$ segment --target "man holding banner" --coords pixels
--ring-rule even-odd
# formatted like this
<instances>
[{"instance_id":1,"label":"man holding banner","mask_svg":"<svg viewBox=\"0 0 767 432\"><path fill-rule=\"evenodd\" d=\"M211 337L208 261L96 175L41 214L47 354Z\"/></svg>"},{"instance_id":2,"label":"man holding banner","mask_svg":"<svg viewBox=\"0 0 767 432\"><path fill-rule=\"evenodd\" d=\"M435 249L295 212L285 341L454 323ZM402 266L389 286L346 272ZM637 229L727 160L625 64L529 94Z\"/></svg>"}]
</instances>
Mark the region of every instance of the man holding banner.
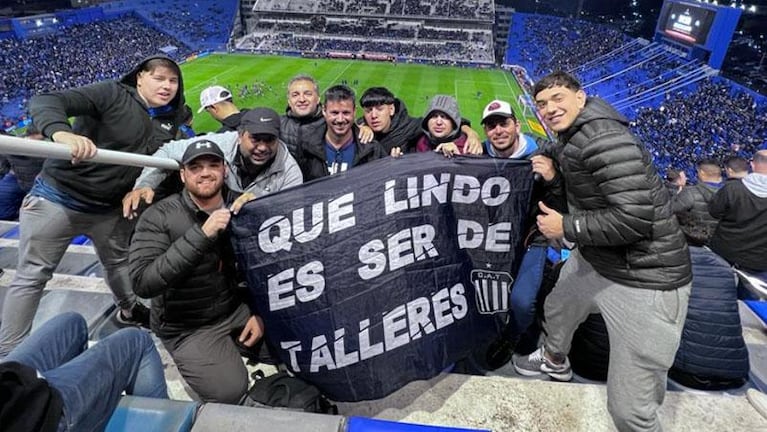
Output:
<instances>
[{"instance_id":1,"label":"man holding banner","mask_svg":"<svg viewBox=\"0 0 767 432\"><path fill-rule=\"evenodd\" d=\"M540 203L541 214L537 219L539 230L550 239L565 239L578 245L564 265L554 289L546 299L544 329L547 336L543 346L528 356L515 359L515 369L524 376L545 373L557 380L569 380L573 375L567 357L575 330L591 313L600 312L605 321L610 338L609 368L607 384L608 408L618 431L661 431L657 413L665 395L667 373L674 361L686 315L692 280L690 257L687 244L671 208L668 194L646 150L629 131L626 120L602 99L588 98L577 80L565 72L555 72L540 80L533 89L536 105L545 122L558 136L557 157L566 187L569 213L564 215Z\"/></svg>"},{"instance_id":2,"label":"man holding banner","mask_svg":"<svg viewBox=\"0 0 767 432\"><path fill-rule=\"evenodd\" d=\"M533 176L528 162L485 158L446 158L433 151L371 161L362 169L350 169L300 187L253 201L231 222L238 262L247 275L252 301L269 329L268 338L278 358L296 374L320 388L324 394L336 401L356 401L383 397L412 380L431 378L499 336L495 317L509 311L509 292L520 262Z\"/></svg>"},{"instance_id":3,"label":"man holding banner","mask_svg":"<svg viewBox=\"0 0 767 432\"><path fill-rule=\"evenodd\" d=\"M247 388L248 376L238 349L230 335L234 332L239 342L248 347L253 346L263 333L263 324L260 318L252 314L242 299L227 229L231 216L222 194L225 172L224 153L214 142L199 138L187 148L183 155L180 175L185 187L181 193L173 195L152 206L140 217L130 247L130 273L135 291L139 296L152 299L151 327L173 358L182 376L204 402L238 403Z\"/></svg>"},{"instance_id":4,"label":"man holding banner","mask_svg":"<svg viewBox=\"0 0 767 432\"><path fill-rule=\"evenodd\" d=\"M296 154L296 158L306 181L339 173L354 167L385 156L380 144L374 140L365 144L359 138L359 129L354 121L355 109L355 96L353 91L345 85L336 85L325 91L322 111L325 121L325 127L317 131L316 135L301 142Z\"/></svg>"}]
</instances>

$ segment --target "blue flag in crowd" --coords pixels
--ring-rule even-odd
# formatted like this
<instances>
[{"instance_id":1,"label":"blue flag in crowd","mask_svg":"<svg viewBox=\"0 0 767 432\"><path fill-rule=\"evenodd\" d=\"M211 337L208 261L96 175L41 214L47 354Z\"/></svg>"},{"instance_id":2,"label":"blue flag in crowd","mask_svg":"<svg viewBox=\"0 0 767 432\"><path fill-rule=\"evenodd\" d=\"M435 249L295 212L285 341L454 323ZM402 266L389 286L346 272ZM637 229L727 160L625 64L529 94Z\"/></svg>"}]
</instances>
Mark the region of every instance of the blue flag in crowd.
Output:
<instances>
[{"instance_id":1,"label":"blue flag in crowd","mask_svg":"<svg viewBox=\"0 0 767 432\"><path fill-rule=\"evenodd\" d=\"M448 159L436 153L418 153L397 159L387 158L251 202L234 218L232 227L239 264L246 272L252 306L264 319L268 339L291 370L316 386L333 400L358 401L384 397L413 380L430 378L497 336L496 314L508 311L509 291L522 255L521 250L533 178L529 162L467 157Z\"/></svg>"}]
</instances>

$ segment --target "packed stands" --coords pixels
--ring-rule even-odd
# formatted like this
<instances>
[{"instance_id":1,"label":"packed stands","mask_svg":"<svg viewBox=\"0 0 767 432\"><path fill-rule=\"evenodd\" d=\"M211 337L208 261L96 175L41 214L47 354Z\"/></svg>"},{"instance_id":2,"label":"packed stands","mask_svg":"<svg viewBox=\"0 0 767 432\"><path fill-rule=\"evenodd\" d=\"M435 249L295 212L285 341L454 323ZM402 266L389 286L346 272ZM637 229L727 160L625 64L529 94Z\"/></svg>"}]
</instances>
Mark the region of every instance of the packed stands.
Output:
<instances>
[{"instance_id":1,"label":"packed stands","mask_svg":"<svg viewBox=\"0 0 767 432\"><path fill-rule=\"evenodd\" d=\"M448 63L492 64L494 60L492 35L493 3L485 0L455 0L430 4L414 1L341 1L295 0L284 2L258 0L252 13L244 14L248 33L236 42L237 49L249 51L282 52L324 55L328 52L358 55L382 55L387 58Z\"/></svg>"},{"instance_id":2,"label":"packed stands","mask_svg":"<svg viewBox=\"0 0 767 432\"><path fill-rule=\"evenodd\" d=\"M732 155L748 156L767 140L766 116L767 98L715 76L717 72L697 61L688 59L672 48L640 39L630 39L613 28L589 22L550 16L517 13L513 15L505 63L523 65L535 79L555 70L565 70L578 76L588 94L603 97L631 120L634 132L639 135L654 157L661 173L672 167L685 170L689 179L695 179L695 161L705 157L713 157L721 160Z\"/></svg>"},{"instance_id":3,"label":"packed stands","mask_svg":"<svg viewBox=\"0 0 767 432\"><path fill-rule=\"evenodd\" d=\"M176 51L169 53L179 59L189 56L191 49L171 36L147 26L143 20L131 15L125 15L113 19L68 27L54 33L23 40L12 38L0 39L0 101L4 107L3 123L16 123L19 116L23 116L26 99L39 92L76 87L102 80L118 77L135 65L137 59L159 52L161 48L176 47Z\"/></svg>"},{"instance_id":4,"label":"packed stands","mask_svg":"<svg viewBox=\"0 0 767 432\"><path fill-rule=\"evenodd\" d=\"M210 50L223 49L229 39L237 12L239 2L235 0L198 0L194 2L194 7L190 7L190 3L182 0L166 0L162 1L144 0L117 0L100 4L105 12L128 11L133 11L162 31L175 37L196 50Z\"/></svg>"}]
</instances>

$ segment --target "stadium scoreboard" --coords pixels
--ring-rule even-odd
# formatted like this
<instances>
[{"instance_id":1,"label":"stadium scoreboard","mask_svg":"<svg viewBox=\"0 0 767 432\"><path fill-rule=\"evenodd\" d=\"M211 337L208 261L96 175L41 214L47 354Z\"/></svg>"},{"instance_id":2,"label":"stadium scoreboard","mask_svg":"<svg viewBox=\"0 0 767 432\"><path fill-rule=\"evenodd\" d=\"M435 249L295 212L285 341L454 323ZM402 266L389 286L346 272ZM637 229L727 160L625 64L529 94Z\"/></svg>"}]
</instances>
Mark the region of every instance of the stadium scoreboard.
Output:
<instances>
[{"instance_id":1,"label":"stadium scoreboard","mask_svg":"<svg viewBox=\"0 0 767 432\"><path fill-rule=\"evenodd\" d=\"M663 5L656 28L655 41L670 44L687 53L689 57L699 59L716 69L720 69L741 14L741 9L696 1L674 0L666 0Z\"/></svg>"}]
</instances>

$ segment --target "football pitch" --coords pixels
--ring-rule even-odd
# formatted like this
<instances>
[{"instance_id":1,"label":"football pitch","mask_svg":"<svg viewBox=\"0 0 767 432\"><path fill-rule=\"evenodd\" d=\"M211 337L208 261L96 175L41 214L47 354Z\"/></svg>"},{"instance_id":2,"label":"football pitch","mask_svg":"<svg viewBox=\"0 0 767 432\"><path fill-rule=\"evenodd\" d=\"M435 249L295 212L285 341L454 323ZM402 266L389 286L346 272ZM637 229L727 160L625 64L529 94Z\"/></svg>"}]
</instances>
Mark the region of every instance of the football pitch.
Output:
<instances>
[{"instance_id":1,"label":"football pitch","mask_svg":"<svg viewBox=\"0 0 767 432\"><path fill-rule=\"evenodd\" d=\"M378 86L386 87L406 103L410 116L419 117L423 115L432 96L438 94L453 95L458 101L462 116L470 120L474 129L484 138L480 123L483 107L494 98L503 99L511 103L518 117L525 116L525 121L521 121L523 132L542 137L543 131L535 116L529 109L525 110L518 104L518 97L523 91L511 73L496 69L489 70L417 64L403 64L354 60L311 59L275 56L240 54L216 54L193 60L182 65L187 103L195 113L193 126L196 132L212 132L219 127L216 121L205 112L198 114L200 92L206 87L212 85L223 85L233 92L235 103L241 108L264 106L270 107L282 114L287 105L286 96L287 83L296 74L309 74L318 81L321 93L330 86L345 83L355 91L357 98L368 88ZM250 89L245 97L238 97L241 89L246 84ZM258 94L252 90L255 82L263 90ZM362 115L358 106L357 118Z\"/></svg>"}]
</instances>

